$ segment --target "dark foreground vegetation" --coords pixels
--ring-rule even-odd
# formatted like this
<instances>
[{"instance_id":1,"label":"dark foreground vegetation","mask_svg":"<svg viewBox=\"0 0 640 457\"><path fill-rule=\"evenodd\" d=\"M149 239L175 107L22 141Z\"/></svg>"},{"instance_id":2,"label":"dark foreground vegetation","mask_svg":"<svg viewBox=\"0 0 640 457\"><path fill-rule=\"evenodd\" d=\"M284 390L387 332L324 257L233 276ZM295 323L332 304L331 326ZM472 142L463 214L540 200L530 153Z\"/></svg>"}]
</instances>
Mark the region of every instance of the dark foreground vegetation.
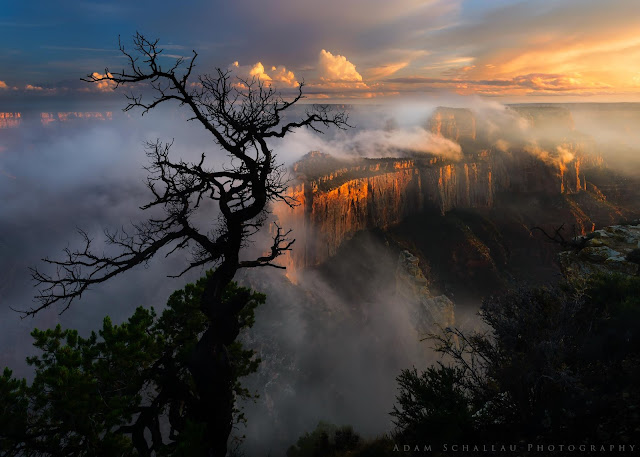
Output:
<instances>
[{"instance_id":1,"label":"dark foreground vegetation","mask_svg":"<svg viewBox=\"0 0 640 457\"><path fill-rule=\"evenodd\" d=\"M364 440L348 427L340 428L321 423L316 430L303 436L288 450L287 457L417 455L448 455L455 449L455 455L490 455L492 445L497 455L566 455L570 446L582 454L601 453L603 445L608 453L637 453L640 439L640 281L638 277L604 275L548 287L522 288L484 301L479 315L490 330L483 333L467 333L450 327L428 338L443 356L441 362L422 371L415 368L404 370L398 377L399 392L392 414L396 428L387 435L373 440Z\"/></svg>"},{"instance_id":2,"label":"dark foreground vegetation","mask_svg":"<svg viewBox=\"0 0 640 457\"><path fill-rule=\"evenodd\" d=\"M15 378L7 367L0 379L0 456L186 456L201 455L208 444L200 438L208 420L199 415L197 387L188 366L198 340L207 327L207 319L201 309L201 297L211 272L197 282L173 293L169 299L165 310L158 317L153 309L139 307L129 319L120 325L113 324L109 317L104 317L103 328L84 339L76 330L64 329L59 325L52 329L33 331L34 345L41 353L26 360L36 371L32 382ZM241 386L239 378L257 370L259 361L252 350L246 349L237 340L228 347L234 370L232 374L234 399L251 397L251 393ZM240 301L244 305L238 318L242 329L253 326L255 308L265 300L265 296L231 282L221 297L226 306ZM242 422L246 419L236 406L234 410L234 423Z\"/></svg>"},{"instance_id":3,"label":"dark foreground vegetation","mask_svg":"<svg viewBox=\"0 0 640 457\"><path fill-rule=\"evenodd\" d=\"M398 395L392 415L395 427L388 435L365 440L352 429L321 422L315 430L300 437L287 451L287 457L327 457L405 455L445 455L458 445L456 455L487 455L482 446L506 446L503 455L541 455L536 446L545 446L544 455L565 455L560 446L583 446L587 455L592 446L630 450L640 439L640 277L605 275L548 287L522 288L485 300L479 314L490 330L472 333L449 328L428 337L443 359L425 370L406 369L398 377ZM41 352L27 361L36 371L32 382L14 378L8 368L0 378L0 456L81 456L198 455L207 444L200 439L207 420L198 417L197 392L188 365L192 350L207 323L199 305L206 278L173 293L160 317L152 309L138 308L126 322L115 326L107 316L101 330L84 339L74 330L33 330L34 344ZM229 350L234 362L234 397L251 397L241 385L240 378L258 370L260 360L236 341ZM243 329L252 326L254 310L266 297L231 282L224 294L224 300L245 302L241 319ZM137 441L145 439L145 428L153 445L149 450ZM245 420L237 407L234 413L236 424Z\"/></svg>"}]
</instances>

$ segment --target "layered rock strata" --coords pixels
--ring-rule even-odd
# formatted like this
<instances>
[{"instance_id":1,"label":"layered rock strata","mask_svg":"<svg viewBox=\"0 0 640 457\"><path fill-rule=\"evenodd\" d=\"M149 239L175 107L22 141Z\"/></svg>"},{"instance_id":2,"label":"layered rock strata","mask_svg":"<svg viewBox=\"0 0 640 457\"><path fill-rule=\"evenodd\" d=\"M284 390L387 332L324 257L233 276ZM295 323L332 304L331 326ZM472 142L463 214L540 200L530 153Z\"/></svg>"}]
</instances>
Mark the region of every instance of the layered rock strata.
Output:
<instances>
[{"instance_id":1,"label":"layered rock strata","mask_svg":"<svg viewBox=\"0 0 640 457\"><path fill-rule=\"evenodd\" d=\"M360 159L344 163L322 153L310 153L296 165L297 179L288 191L289 198L296 204L292 207L283 203L274 206L273 211L281 226L293 229L296 240L293 251L284 256L284 264L292 269L316 265L333 256L342 242L360 230L376 228L385 229L400 222L407 216L436 208L442 214L456 208L491 208L497 192L538 192L554 194L582 191L587 183L580 173L580 160L576 159L560 168L553 163L547 163L527 153L509 155L495 151L485 150L465 157L463 161L453 162L438 158L388 159ZM334 166L333 172L323 168L323 174L314 174L309 162L319 164L325 162Z\"/></svg>"}]
</instances>

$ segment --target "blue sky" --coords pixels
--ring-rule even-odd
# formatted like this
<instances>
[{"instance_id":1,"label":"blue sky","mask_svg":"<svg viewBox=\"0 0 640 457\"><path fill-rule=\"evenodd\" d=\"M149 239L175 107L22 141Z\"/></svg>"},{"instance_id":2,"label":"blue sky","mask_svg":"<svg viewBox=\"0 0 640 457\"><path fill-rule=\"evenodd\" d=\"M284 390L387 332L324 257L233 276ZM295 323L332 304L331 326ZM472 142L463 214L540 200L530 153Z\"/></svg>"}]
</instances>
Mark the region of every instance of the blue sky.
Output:
<instances>
[{"instance_id":1,"label":"blue sky","mask_svg":"<svg viewBox=\"0 0 640 457\"><path fill-rule=\"evenodd\" d=\"M235 71L267 79L286 88L304 79L311 97L364 99L446 91L466 95L528 99L636 99L640 85L640 41L636 36L640 21L640 3L635 0L574 0L492 1L470 0L329 0L322 2L303 0L239 0L232 2L197 0L181 2L153 1L90 1L74 0L54 2L34 0L4 3L0 16L0 97L31 95L81 97L79 78L88 73L104 71L105 66L117 70L123 62L116 48L119 34L126 45L134 32L140 31L150 38L159 38L168 56L188 56L193 48L199 52L199 70L206 73L216 67L228 68L238 61Z\"/></svg>"}]
</instances>

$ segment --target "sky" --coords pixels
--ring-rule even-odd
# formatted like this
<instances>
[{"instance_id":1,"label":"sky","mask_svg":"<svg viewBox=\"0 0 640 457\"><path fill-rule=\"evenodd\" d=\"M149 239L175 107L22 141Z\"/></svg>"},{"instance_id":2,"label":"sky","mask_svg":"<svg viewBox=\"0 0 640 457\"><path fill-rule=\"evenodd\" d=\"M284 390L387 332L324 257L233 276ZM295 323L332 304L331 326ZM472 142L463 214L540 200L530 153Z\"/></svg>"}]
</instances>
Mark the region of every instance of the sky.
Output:
<instances>
[{"instance_id":1,"label":"sky","mask_svg":"<svg viewBox=\"0 0 640 457\"><path fill-rule=\"evenodd\" d=\"M240 76L255 76L285 92L303 81L308 99L364 101L374 99L425 96L446 93L498 98L507 102L640 101L640 3L636 0L531 0L527 1L505 0L326 0L322 2L303 0L235 0L137 1L33 0L21 2L3 2L0 16L0 101L55 98L79 100L110 96L111 86L90 85L79 80L87 74L122 69L124 61L118 50L118 36L127 47L136 31L159 41L168 62L177 57L191 58L193 49L198 52L197 72L210 73L216 68L230 69Z\"/></svg>"}]
</instances>

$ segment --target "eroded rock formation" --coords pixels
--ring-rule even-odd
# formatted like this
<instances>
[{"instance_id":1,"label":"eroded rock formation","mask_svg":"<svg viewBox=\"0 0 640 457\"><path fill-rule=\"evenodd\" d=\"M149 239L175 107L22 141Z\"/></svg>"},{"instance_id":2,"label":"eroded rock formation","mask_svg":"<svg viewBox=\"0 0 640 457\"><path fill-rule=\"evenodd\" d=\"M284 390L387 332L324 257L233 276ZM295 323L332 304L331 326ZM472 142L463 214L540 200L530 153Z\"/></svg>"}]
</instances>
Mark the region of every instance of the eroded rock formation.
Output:
<instances>
[{"instance_id":1,"label":"eroded rock formation","mask_svg":"<svg viewBox=\"0 0 640 457\"><path fill-rule=\"evenodd\" d=\"M429 124L430 131L444 137L458 142L463 139L472 140L476 140L476 119L473 113L470 109L462 108L458 108L438 107L430 119Z\"/></svg>"},{"instance_id":2,"label":"eroded rock formation","mask_svg":"<svg viewBox=\"0 0 640 457\"><path fill-rule=\"evenodd\" d=\"M282 226L292 228L296 239L295 249L285 257L284 262L292 271L298 268L319 264L334 255L341 243L360 230L375 228L386 229L410 215L429 209L438 209L441 214L456 208L492 208L496 192L537 192L557 194L583 190L585 180L580 175L580 161L576 159L560 168L553 162L545 162L528 153L506 155L500 152L486 150L466 157L462 162L453 162L438 158L394 159L359 159L344 163L324 154L310 153L296 165L297 181L289 190L289 196L297 203L293 208L281 203L275 206L274 213ZM324 169L322 175L311 173L312 166L306 161L317 162L323 160L340 167L331 171Z\"/></svg>"},{"instance_id":3,"label":"eroded rock formation","mask_svg":"<svg viewBox=\"0 0 640 457\"><path fill-rule=\"evenodd\" d=\"M548 209L559 222L576 226L577 233L585 234L594 230L595 220L606 226L624 215L607 198L600 188L609 180L599 179L588 170L602 169L602 158L594 151L586 136L575 131L571 113L567 108L548 106L515 106L510 108L530 124L531 138L501 142L487 134L484 124L478 126L473 112L467 109L438 108L429 121L430 131L459 142L462 146L462 157L458 160L446 157L410 154L400 150L397 158L338 158L316 151L309 153L293 166L295 179L288 195L297 203L293 208L281 203L272 210L282 226L292 228L296 242L293 250L281 259L292 278L302 268L320 264L335 255L340 245L359 231L373 228L386 230L413 215L425 212L444 214L455 209L485 210L513 201L517 195L556 202ZM536 132L553 127L555 141L535 136Z\"/></svg>"},{"instance_id":4,"label":"eroded rock formation","mask_svg":"<svg viewBox=\"0 0 640 457\"><path fill-rule=\"evenodd\" d=\"M589 275L596 273L619 273L637 276L640 272L640 223L633 225L619 225L609 226L591 233L586 236L579 237L576 241L584 243L584 247L577 250L564 251L559 254L560 263L566 275L570 277Z\"/></svg>"}]
</instances>

